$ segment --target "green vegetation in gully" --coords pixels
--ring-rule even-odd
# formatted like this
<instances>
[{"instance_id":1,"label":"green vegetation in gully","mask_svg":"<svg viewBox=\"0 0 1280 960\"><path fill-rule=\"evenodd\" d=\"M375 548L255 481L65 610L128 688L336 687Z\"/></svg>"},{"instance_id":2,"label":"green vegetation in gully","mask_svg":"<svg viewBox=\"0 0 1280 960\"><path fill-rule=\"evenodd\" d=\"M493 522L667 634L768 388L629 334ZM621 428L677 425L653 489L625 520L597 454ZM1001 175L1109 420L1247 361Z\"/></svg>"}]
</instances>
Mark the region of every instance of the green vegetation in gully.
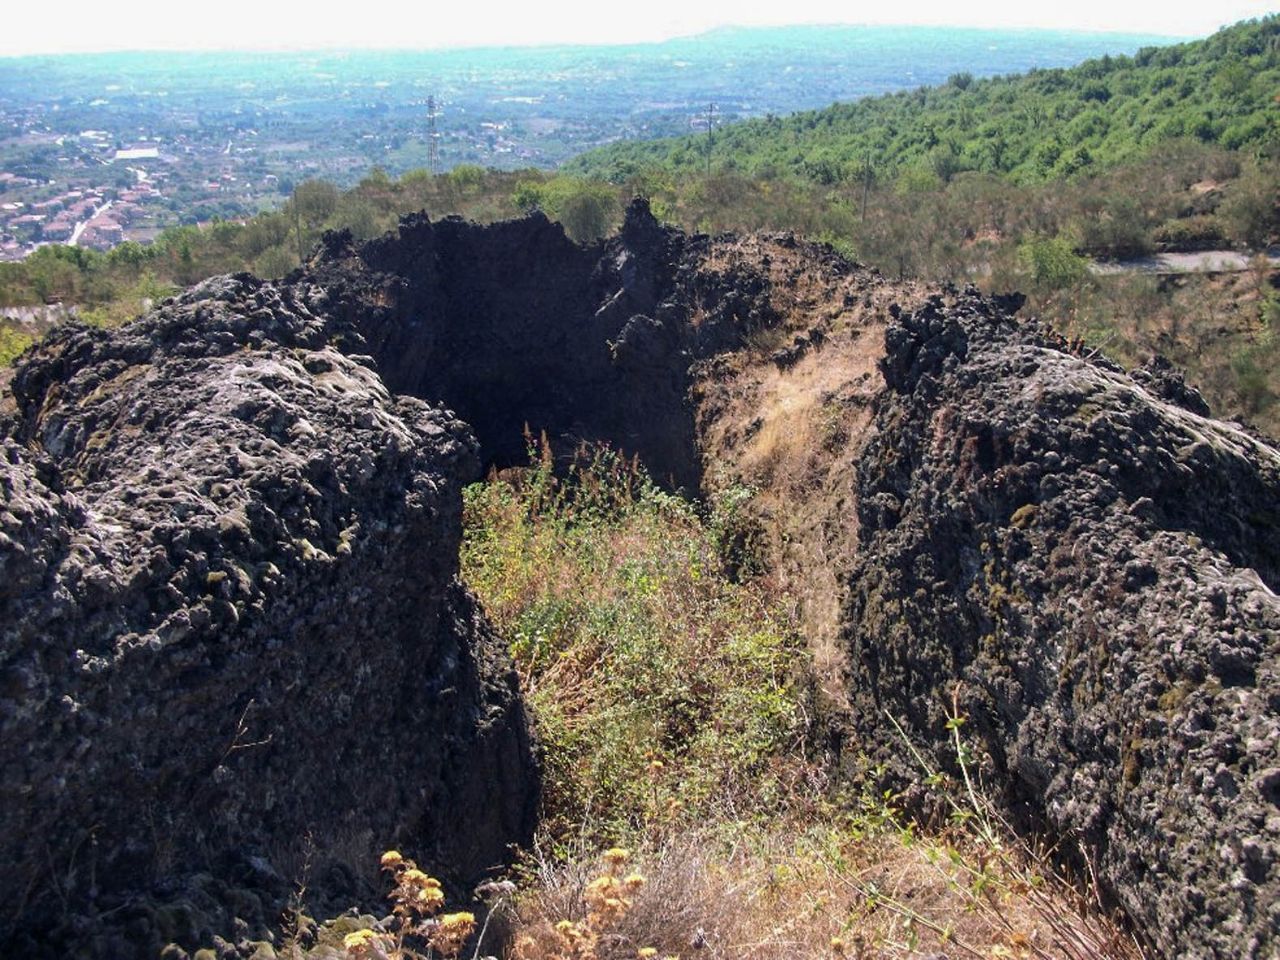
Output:
<instances>
[{"instance_id":1,"label":"green vegetation in gully","mask_svg":"<svg viewBox=\"0 0 1280 960\"><path fill-rule=\"evenodd\" d=\"M1236 151L1273 145L1277 131L1276 95L1280 92L1280 17L1272 16L1225 29L1209 38L1176 46L1143 48L1133 56L1107 56L1067 69L1037 70L1021 76L978 79L967 73L954 74L947 84L845 103L781 118L772 116L725 127L713 133L647 141L622 141L571 160L568 171L620 182L655 167L683 174L705 169L709 144L714 166L762 177L796 176L828 185L873 176L945 181L966 170L993 173L1024 182L1066 177L1141 158L1164 142L1186 138Z\"/></svg>"},{"instance_id":2,"label":"green vegetation in gully","mask_svg":"<svg viewBox=\"0 0 1280 960\"><path fill-rule=\"evenodd\" d=\"M469 487L465 496L462 572L503 636L512 639L511 651L545 748L544 829L553 838L577 837L601 843L634 836L652 823L700 823L740 803L763 815L786 794L790 755L801 756L808 715L804 644L785 598L769 594L762 582L735 582L727 575L725 527L714 513L708 522L688 500L659 490L638 467L607 448L580 452L569 471L558 477L546 442L530 451L532 466Z\"/></svg>"},{"instance_id":3,"label":"green vegetation in gully","mask_svg":"<svg viewBox=\"0 0 1280 960\"><path fill-rule=\"evenodd\" d=\"M954 811L947 829L922 829L898 809L900 797L878 781L882 773L846 744L846 761L869 774L861 785L830 778L818 716L827 706L814 693L811 658L791 600L770 576L734 577L745 565L732 536L737 492L700 508L657 488L638 467L606 448L581 449L570 468L557 470L544 440L526 468L507 469L465 490L462 572L509 646L543 749L544 779L538 839L520 861L512 939L522 960L563 960L567 941L581 960L674 955L691 943L730 945L731 954L767 960L846 956L915 957L932 945L979 956L1013 955L1003 943L1040 943L1045 955L1136 960L1137 953L1097 911L1012 833L980 796L921 761L919 791ZM627 861L629 897L603 920L591 897L602 888L597 851L615 843L604 855L615 866ZM967 756L958 715L948 725L961 765ZM596 918L577 923L585 900ZM890 895L880 879L895 876Z\"/></svg>"}]
</instances>

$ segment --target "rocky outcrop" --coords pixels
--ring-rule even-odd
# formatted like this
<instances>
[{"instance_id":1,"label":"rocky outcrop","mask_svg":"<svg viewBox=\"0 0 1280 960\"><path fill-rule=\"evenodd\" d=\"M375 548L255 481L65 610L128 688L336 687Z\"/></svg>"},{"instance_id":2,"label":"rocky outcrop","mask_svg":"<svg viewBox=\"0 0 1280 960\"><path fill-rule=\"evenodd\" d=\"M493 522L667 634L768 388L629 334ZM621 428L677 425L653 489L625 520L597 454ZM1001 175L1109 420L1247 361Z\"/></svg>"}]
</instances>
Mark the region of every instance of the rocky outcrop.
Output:
<instances>
[{"instance_id":1,"label":"rocky outcrop","mask_svg":"<svg viewBox=\"0 0 1280 960\"><path fill-rule=\"evenodd\" d=\"M168 940L195 947L217 936L266 936L296 885L305 884L312 907L342 910L360 896L380 848L399 842L443 878L462 884L501 864L533 828L539 783L517 685L499 643L457 576L461 490L486 465L522 461L528 433L549 432L567 453L578 440L607 440L643 457L652 472L674 486L696 487L700 474L687 391L692 360L768 321L760 284L698 273L687 253L707 244L659 227L640 203L617 238L584 249L542 216L487 227L410 216L394 234L361 246L331 234L306 269L275 285L244 276L214 278L118 332L66 326L22 361L6 391L0 486L0 853L10 867L0 879L0 902L12 905L0 941L37 956L73 945L89 956L153 955Z\"/></svg>"},{"instance_id":2,"label":"rocky outcrop","mask_svg":"<svg viewBox=\"0 0 1280 960\"><path fill-rule=\"evenodd\" d=\"M882 369L886 384L859 468L859 553L845 619L853 669L851 690L865 745L876 744L885 758L905 755L890 714L920 743L945 743L944 726L954 701L989 765L985 773L1019 823L1045 831L1089 860L1101 885L1163 956L1272 958L1280 947L1280 608L1274 591L1280 578L1280 453L1236 427L1205 418L1203 401L1162 364L1130 376L1104 360L1074 356L973 293L903 312L886 331Z\"/></svg>"},{"instance_id":3,"label":"rocky outcrop","mask_svg":"<svg viewBox=\"0 0 1280 960\"><path fill-rule=\"evenodd\" d=\"M307 282L280 288L239 275L211 280L128 327L109 333L76 326L55 332L16 372L0 462L0 855L5 955L154 956L167 941L208 946L211 937L265 936L296 884L343 909L358 897L381 849L402 843L449 880L468 883L505 860L508 843L528 840L539 782L515 678L483 615L457 579L462 484L477 476L477 447L470 430L449 412L388 391L360 347L358 334L306 305L317 293Z\"/></svg>"},{"instance_id":4,"label":"rocky outcrop","mask_svg":"<svg viewBox=\"0 0 1280 960\"><path fill-rule=\"evenodd\" d=\"M911 777L894 719L927 750L957 708L987 764L983 774L1018 827L1045 832L1088 861L1104 891L1166 957L1270 957L1280 945L1280 603L1280 453L1237 427L1208 419L1204 401L1165 363L1129 373L1009 314L1022 300L953 292L931 298L789 236L693 238L660 227L638 202L617 238L582 248L542 216L487 227L415 216L369 244L330 234L307 267L277 285L238 276L210 281L119 332L58 331L16 370L0 460L0 844L7 944L30 953L75 942L89 955L121 955L171 939L197 944L224 922L247 936L271 917L296 880L346 907L377 847L397 842L458 883L497 863L531 829L538 784L515 682L483 616L457 578L461 486L483 467L523 461L527 433L547 432L563 453L579 440L607 441L636 456L669 487L751 494L754 512L742 532L800 599L810 634L828 647L823 690L846 703L854 753L874 753ZM303 870L308 835L324 867Z\"/></svg>"},{"instance_id":5,"label":"rocky outcrop","mask_svg":"<svg viewBox=\"0 0 1280 960\"><path fill-rule=\"evenodd\" d=\"M424 216L405 217L397 231L357 247L346 235L331 235L309 272L325 293L317 309L347 319L366 342L391 390L445 403L474 429L487 464L525 463L528 434L548 433L567 454L580 442L608 442L639 456L659 481L695 494L702 478L689 393L691 363L742 343L744 337L775 320L768 302L768 285L755 270L722 273L700 269L709 241L660 227L643 201L635 201L618 236L596 245L580 246L567 239L562 228L539 215L484 227L453 218L433 223Z\"/></svg>"},{"instance_id":6,"label":"rocky outcrop","mask_svg":"<svg viewBox=\"0 0 1280 960\"><path fill-rule=\"evenodd\" d=\"M1280 693L1274 684L1280 622L1273 590L1280 568L1278 453L1242 430L1207 419L1204 400L1164 363L1129 374L1036 326L1010 319L1023 300L951 292L903 311L881 309L884 279L792 238L687 237L662 229L637 204L618 238L578 248L541 217L490 227L409 218L398 233L359 247L337 236L311 269L332 311L358 330L395 390L443 400L476 428L486 462L519 461L525 425L563 439L604 439L638 455L659 477L689 489L742 481L769 502L779 558L830 566L847 595L839 620L849 659L847 693L861 751L878 744L886 758L904 754L887 710L923 742L945 742L946 711L958 706L991 762L990 778L1016 822L1082 848L1104 889L1158 949L1170 956L1266 956L1276 944L1280 810L1276 803Z\"/></svg>"}]
</instances>

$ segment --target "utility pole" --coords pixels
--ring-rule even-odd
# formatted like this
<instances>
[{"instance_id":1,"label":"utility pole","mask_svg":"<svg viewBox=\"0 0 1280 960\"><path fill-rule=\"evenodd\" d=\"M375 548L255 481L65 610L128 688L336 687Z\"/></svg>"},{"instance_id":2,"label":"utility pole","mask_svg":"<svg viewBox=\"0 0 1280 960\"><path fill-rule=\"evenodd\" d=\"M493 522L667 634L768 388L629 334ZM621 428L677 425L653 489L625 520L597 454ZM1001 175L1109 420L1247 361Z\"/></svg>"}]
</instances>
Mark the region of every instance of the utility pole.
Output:
<instances>
[{"instance_id":1,"label":"utility pole","mask_svg":"<svg viewBox=\"0 0 1280 960\"><path fill-rule=\"evenodd\" d=\"M861 213L861 220L865 223L869 190L871 179L871 163L870 154L869 150L865 156L864 169L864 180L862 196Z\"/></svg>"},{"instance_id":2,"label":"utility pole","mask_svg":"<svg viewBox=\"0 0 1280 960\"><path fill-rule=\"evenodd\" d=\"M427 100L428 158L428 165L430 172L433 176L439 174L439 161L438 148L439 134L437 128L437 103L434 95L430 95Z\"/></svg>"},{"instance_id":3,"label":"utility pole","mask_svg":"<svg viewBox=\"0 0 1280 960\"><path fill-rule=\"evenodd\" d=\"M706 173L709 178L711 172L711 166L715 117L717 107L715 101L708 104L706 116L707 136L706 159Z\"/></svg>"},{"instance_id":4,"label":"utility pole","mask_svg":"<svg viewBox=\"0 0 1280 960\"><path fill-rule=\"evenodd\" d=\"M301 216L298 200L297 185L295 184L292 195L292 203L298 255L299 265L305 264L305 250L303 244L303 238Z\"/></svg>"}]
</instances>

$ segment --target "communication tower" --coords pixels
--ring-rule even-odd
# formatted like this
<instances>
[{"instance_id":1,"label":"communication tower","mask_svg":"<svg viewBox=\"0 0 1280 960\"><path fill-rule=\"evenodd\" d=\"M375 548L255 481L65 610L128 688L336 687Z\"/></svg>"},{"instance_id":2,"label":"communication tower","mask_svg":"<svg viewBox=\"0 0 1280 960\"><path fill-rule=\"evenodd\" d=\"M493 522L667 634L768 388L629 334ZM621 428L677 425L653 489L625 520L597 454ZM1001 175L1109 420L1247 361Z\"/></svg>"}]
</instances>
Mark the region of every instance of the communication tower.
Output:
<instances>
[{"instance_id":1,"label":"communication tower","mask_svg":"<svg viewBox=\"0 0 1280 960\"><path fill-rule=\"evenodd\" d=\"M436 176L439 172L439 133L437 127L438 110L435 95L430 95L427 101L427 116L428 166L431 174Z\"/></svg>"}]
</instances>

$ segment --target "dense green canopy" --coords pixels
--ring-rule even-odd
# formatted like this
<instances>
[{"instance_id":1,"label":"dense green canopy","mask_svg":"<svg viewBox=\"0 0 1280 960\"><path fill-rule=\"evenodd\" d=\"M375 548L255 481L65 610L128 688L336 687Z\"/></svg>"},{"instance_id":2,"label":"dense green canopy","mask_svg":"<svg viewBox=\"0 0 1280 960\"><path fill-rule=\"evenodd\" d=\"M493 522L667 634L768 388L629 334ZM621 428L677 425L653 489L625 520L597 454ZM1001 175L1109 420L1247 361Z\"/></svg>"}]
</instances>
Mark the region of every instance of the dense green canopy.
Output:
<instances>
[{"instance_id":1,"label":"dense green canopy","mask_svg":"<svg viewBox=\"0 0 1280 960\"><path fill-rule=\"evenodd\" d=\"M1102 57L1069 69L1038 70L1021 76L980 79L957 73L947 84L850 102L780 118L772 116L722 127L710 139L704 134L649 141L624 141L586 154L568 164L568 170L619 182L654 167L683 172L706 170L708 143L714 168L767 177L799 177L824 184L861 179L868 168L876 175L947 181L959 171L974 170L1006 175L1023 182L1063 177L1139 158L1166 141L1189 138L1231 149L1265 149L1276 145L1280 87L1280 14L1226 28L1206 40L1139 50L1134 56Z\"/></svg>"}]
</instances>

